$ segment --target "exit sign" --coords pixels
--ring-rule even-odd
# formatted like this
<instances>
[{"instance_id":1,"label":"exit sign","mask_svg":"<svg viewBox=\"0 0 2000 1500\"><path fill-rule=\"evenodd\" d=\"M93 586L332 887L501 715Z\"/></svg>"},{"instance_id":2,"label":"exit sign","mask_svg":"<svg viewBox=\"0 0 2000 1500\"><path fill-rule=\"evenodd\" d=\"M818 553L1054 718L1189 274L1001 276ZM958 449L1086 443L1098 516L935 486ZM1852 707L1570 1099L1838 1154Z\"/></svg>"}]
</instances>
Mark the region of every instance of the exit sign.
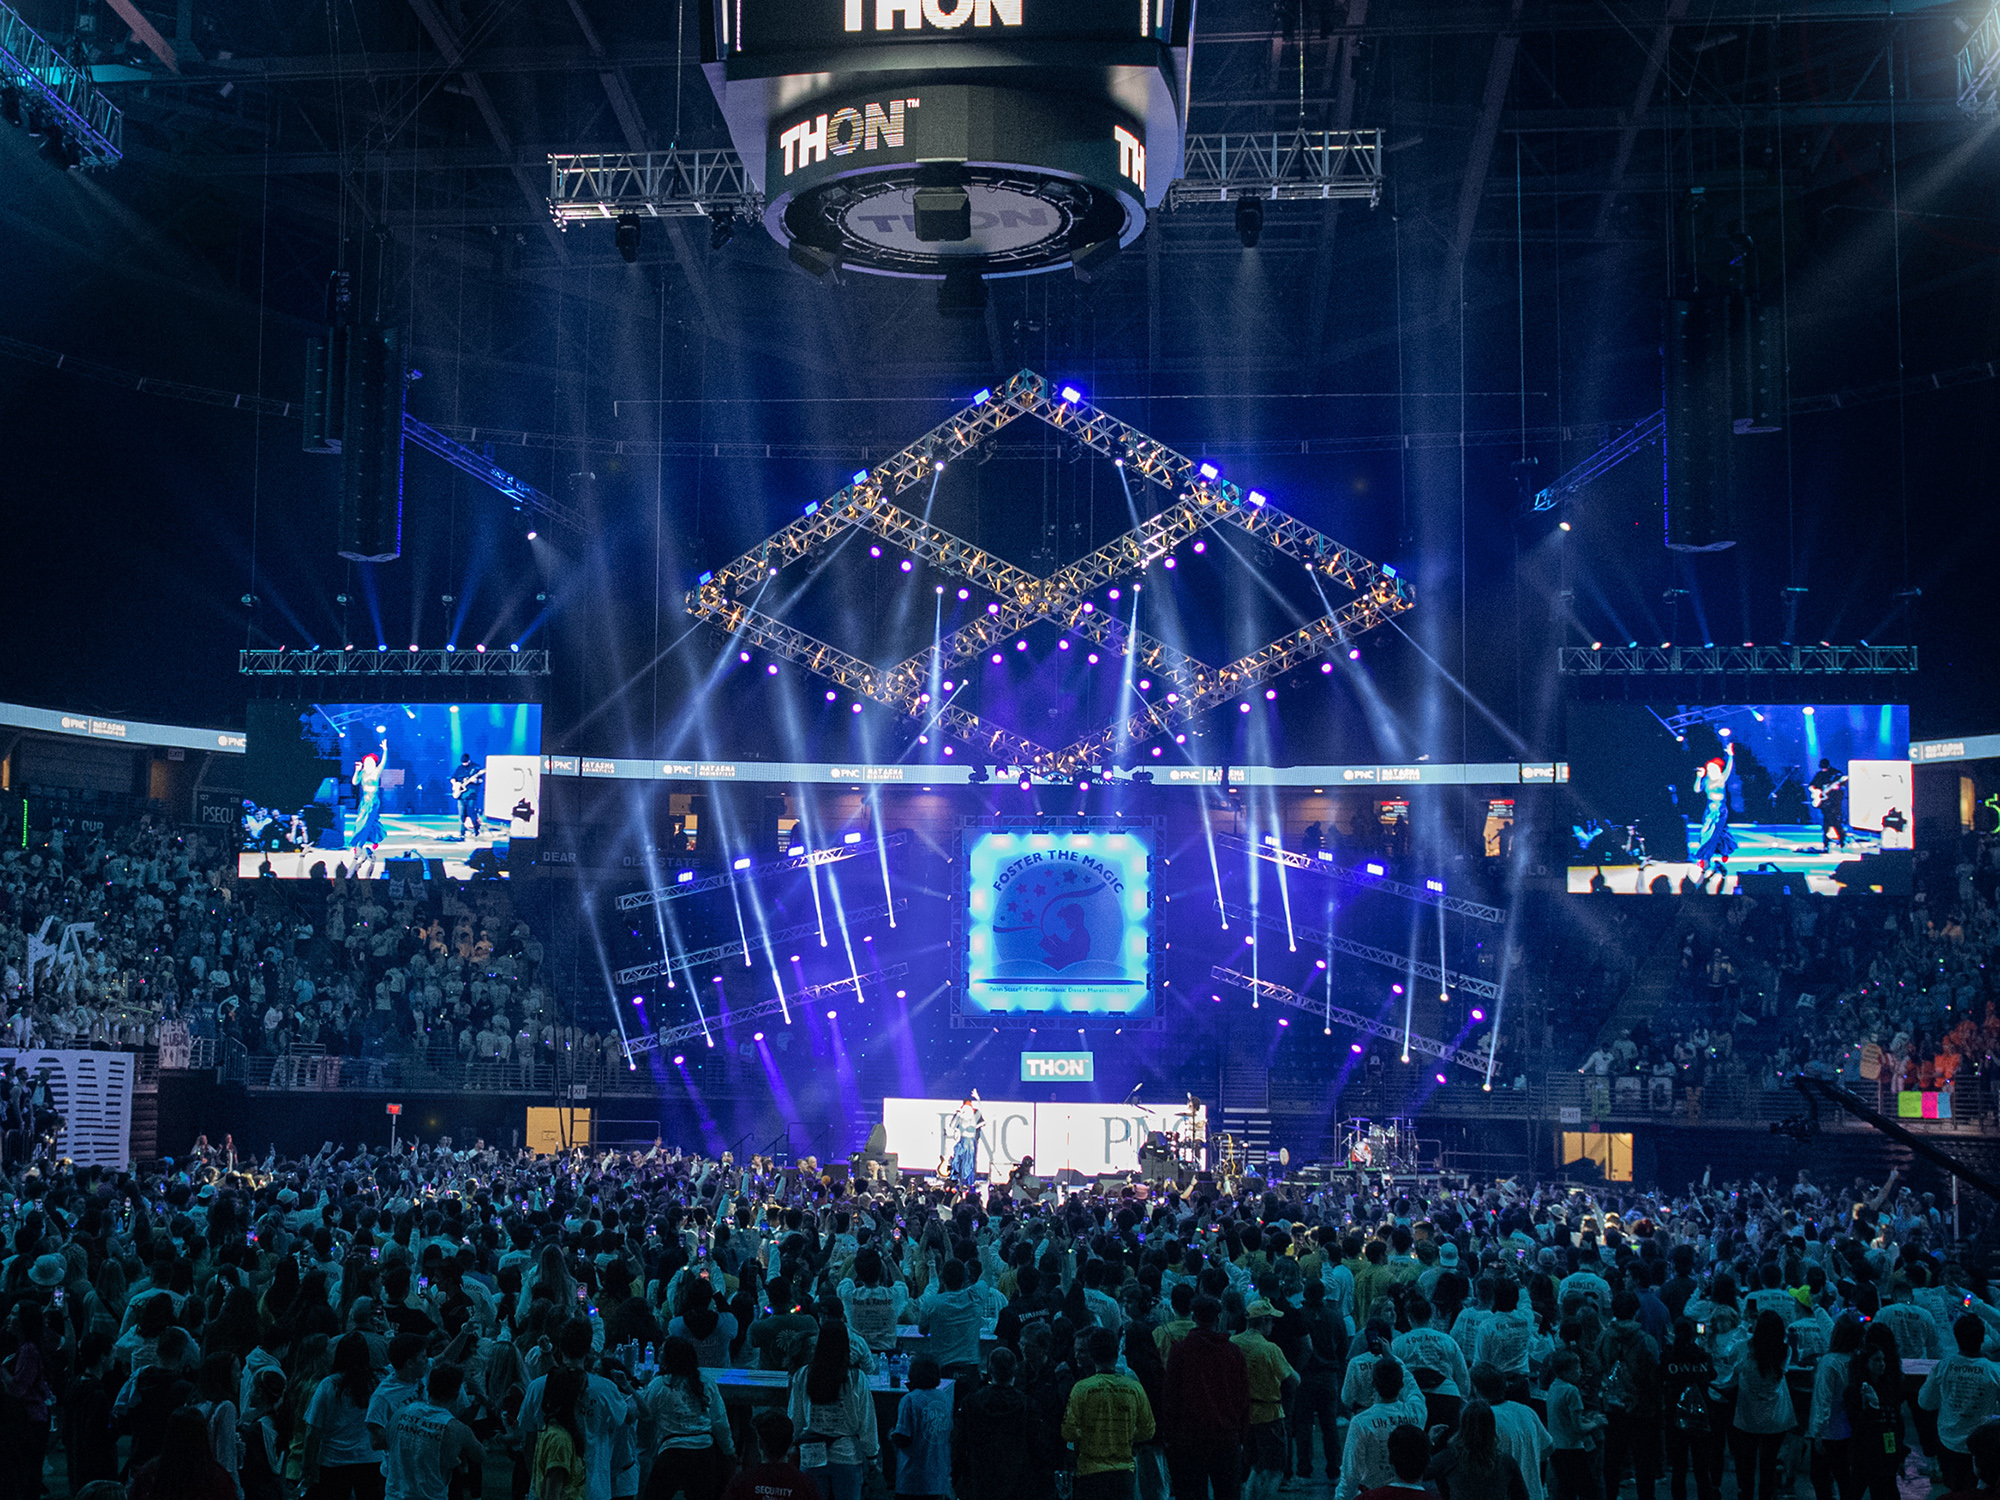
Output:
<instances>
[{"instance_id":1,"label":"exit sign","mask_svg":"<svg viewBox=\"0 0 2000 1500\"><path fill-rule=\"evenodd\" d=\"M1056 1052L1052 1053L1023 1053L1021 1057L1021 1080L1029 1082L1090 1082L1094 1080L1094 1054L1090 1052Z\"/></svg>"}]
</instances>

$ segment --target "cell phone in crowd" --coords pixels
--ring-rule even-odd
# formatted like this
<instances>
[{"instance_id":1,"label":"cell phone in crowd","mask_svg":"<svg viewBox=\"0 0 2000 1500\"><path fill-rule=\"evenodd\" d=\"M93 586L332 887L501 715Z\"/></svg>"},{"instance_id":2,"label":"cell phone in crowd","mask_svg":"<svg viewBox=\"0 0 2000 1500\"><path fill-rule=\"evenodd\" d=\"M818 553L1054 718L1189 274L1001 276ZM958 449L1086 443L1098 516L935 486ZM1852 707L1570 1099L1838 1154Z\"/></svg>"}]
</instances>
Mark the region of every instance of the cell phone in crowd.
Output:
<instances>
[{"instance_id":1,"label":"cell phone in crowd","mask_svg":"<svg viewBox=\"0 0 2000 1500\"><path fill-rule=\"evenodd\" d=\"M60 1307L64 1304L65 1298L65 1288L60 1285L54 1288L52 1295L52 1302L54 1306Z\"/></svg>"},{"instance_id":2,"label":"cell phone in crowd","mask_svg":"<svg viewBox=\"0 0 2000 1500\"><path fill-rule=\"evenodd\" d=\"M581 1285L576 1288L576 1296L579 1301L584 1301L587 1297L587 1288Z\"/></svg>"},{"instance_id":3,"label":"cell phone in crowd","mask_svg":"<svg viewBox=\"0 0 2000 1500\"><path fill-rule=\"evenodd\" d=\"M428 1290L429 1284L429 1278L426 1276L418 1276L417 1285L420 1292Z\"/></svg>"},{"instance_id":4,"label":"cell phone in crowd","mask_svg":"<svg viewBox=\"0 0 2000 1500\"><path fill-rule=\"evenodd\" d=\"M369 1250L369 1257L371 1261L379 1261L380 1253L380 1248L371 1246Z\"/></svg>"},{"instance_id":5,"label":"cell phone in crowd","mask_svg":"<svg viewBox=\"0 0 2000 1500\"><path fill-rule=\"evenodd\" d=\"M255 1230L246 1231L245 1240L246 1247L255 1248L257 1236Z\"/></svg>"}]
</instances>

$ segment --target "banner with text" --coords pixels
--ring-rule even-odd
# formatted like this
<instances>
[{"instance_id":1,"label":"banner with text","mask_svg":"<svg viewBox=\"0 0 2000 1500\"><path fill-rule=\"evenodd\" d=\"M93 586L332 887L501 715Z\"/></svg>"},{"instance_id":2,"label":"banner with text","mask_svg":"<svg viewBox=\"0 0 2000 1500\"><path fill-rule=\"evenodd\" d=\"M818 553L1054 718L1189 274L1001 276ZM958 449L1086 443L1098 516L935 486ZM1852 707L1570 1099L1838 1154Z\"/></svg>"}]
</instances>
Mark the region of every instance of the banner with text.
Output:
<instances>
[{"instance_id":1,"label":"banner with text","mask_svg":"<svg viewBox=\"0 0 2000 1500\"><path fill-rule=\"evenodd\" d=\"M1066 1168L1088 1176L1137 1170L1139 1148L1150 1131L1173 1131L1179 1122L1170 1110L1135 1105L1080 1103L1034 1103L988 1100L977 1105L982 1117L976 1161L980 1176L1004 1177L1023 1157L1033 1157L1036 1175L1047 1176ZM958 1099L885 1098L886 1150L898 1156L904 1169L927 1171L949 1154Z\"/></svg>"}]
</instances>

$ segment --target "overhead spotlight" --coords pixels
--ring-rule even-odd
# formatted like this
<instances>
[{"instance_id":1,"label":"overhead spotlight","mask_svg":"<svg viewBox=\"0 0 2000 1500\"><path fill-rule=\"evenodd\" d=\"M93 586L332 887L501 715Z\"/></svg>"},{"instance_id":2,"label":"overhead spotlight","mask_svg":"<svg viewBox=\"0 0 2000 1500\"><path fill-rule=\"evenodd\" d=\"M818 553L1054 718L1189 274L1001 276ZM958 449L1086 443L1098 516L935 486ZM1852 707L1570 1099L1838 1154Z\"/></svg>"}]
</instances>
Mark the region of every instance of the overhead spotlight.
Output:
<instances>
[{"instance_id":1,"label":"overhead spotlight","mask_svg":"<svg viewBox=\"0 0 2000 1500\"><path fill-rule=\"evenodd\" d=\"M710 212L710 251L720 251L728 245L733 237L736 221L734 212L724 209L717 209Z\"/></svg>"},{"instance_id":2,"label":"overhead spotlight","mask_svg":"<svg viewBox=\"0 0 2000 1500\"><path fill-rule=\"evenodd\" d=\"M1030 775L1024 771L1019 776L1017 785L1019 789L1025 792L1030 790L1032 785Z\"/></svg>"},{"instance_id":3,"label":"overhead spotlight","mask_svg":"<svg viewBox=\"0 0 2000 1500\"><path fill-rule=\"evenodd\" d=\"M638 260L640 244L641 222L637 215L628 213L620 216L616 222L614 242L621 257L627 264L635 264Z\"/></svg>"},{"instance_id":4,"label":"overhead spotlight","mask_svg":"<svg viewBox=\"0 0 2000 1500\"><path fill-rule=\"evenodd\" d=\"M1263 205L1260 199L1246 197L1237 200L1235 214L1235 228L1242 246L1247 249L1256 248L1260 239L1264 217Z\"/></svg>"},{"instance_id":5,"label":"overhead spotlight","mask_svg":"<svg viewBox=\"0 0 2000 1500\"><path fill-rule=\"evenodd\" d=\"M1558 529L1562 532L1567 533L1572 530L1571 523L1567 520L1563 520L1558 523Z\"/></svg>"},{"instance_id":6,"label":"overhead spotlight","mask_svg":"<svg viewBox=\"0 0 2000 1500\"><path fill-rule=\"evenodd\" d=\"M532 529L526 532L526 539L532 541L537 539L538 534L536 530Z\"/></svg>"}]
</instances>

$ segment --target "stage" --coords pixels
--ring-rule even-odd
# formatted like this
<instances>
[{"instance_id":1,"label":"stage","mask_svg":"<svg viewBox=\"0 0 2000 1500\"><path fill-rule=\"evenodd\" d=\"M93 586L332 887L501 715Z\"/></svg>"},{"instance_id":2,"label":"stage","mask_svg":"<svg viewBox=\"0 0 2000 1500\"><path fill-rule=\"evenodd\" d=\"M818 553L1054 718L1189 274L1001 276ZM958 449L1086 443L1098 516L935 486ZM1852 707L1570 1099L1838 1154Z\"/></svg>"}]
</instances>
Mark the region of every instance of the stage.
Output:
<instances>
[{"instance_id":1,"label":"stage","mask_svg":"<svg viewBox=\"0 0 2000 1500\"><path fill-rule=\"evenodd\" d=\"M372 876L386 875L383 865L392 860L418 859L439 861L443 877L458 880L489 878L506 870L510 841L509 826L488 821L484 832L467 840L459 840L460 819L456 814L420 815L383 812L380 819L386 836L375 852ZM239 854L238 874L241 879L259 879L267 861L275 879L309 878L314 865L324 864L327 876L343 863L352 876L364 854L358 849L312 848L279 852L246 851ZM488 869L474 868L473 859L483 850L490 850L495 863Z\"/></svg>"},{"instance_id":2,"label":"stage","mask_svg":"<svg viewBox=\"0 0 2000 1500\"><path fill-rule=\"evenodd\" d=\"M1880 834L1850 828L1847 847L1821 853L1821 827L1817 825L1735 825L1730 829L1738 847L1728 862L1726 878L1712 871L1705 886L1709 894L1783 894L1782 885L1791 883L1791 894L1839 895L1845 887L1837 875L1843 865L1852 866L1849 876L1860 876L1862 858L1883 853ZM1567 891L1573 895L1607 891L1619 894L1680 894L1684 882L1691 891L1702 881L1699 866L1690 859L1649 859L1639 864L1569 865ZM1744 876L1752 877L1749 888L1739 885ZM1772 865L1782 876L1760 869ZM1871 889L1869 882L1859 881L1859 889ZM1664 889L1655 889L1655 882L1666 881ZM1697 829L1690 827L1690 844ZM1795 877L1804 876L1802 888Z\"/></svg>"}]
</instances>

